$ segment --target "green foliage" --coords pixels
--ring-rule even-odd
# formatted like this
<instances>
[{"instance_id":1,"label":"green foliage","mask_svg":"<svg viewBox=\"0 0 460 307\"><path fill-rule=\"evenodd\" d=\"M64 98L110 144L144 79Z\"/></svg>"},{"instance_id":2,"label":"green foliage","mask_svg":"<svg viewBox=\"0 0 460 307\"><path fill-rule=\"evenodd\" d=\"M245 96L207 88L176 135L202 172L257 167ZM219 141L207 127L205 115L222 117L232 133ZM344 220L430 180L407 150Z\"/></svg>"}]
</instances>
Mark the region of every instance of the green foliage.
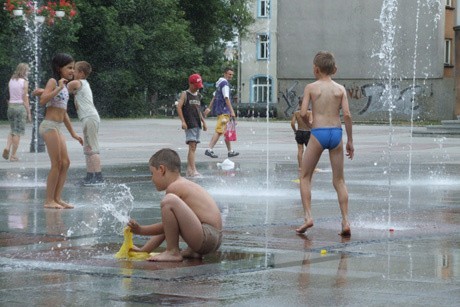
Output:
<instances>
[{"instance_id":1,"label":"green foliage","mask_svg":"<svg viewBox=\"0 0 460 307\"><path fill-rule=\"evenodd\" d=\"M226 65L223 54L224 41L232 40L236 33L243 33L252 20L250 12L245 9L248 0L227 1L215 0L190 1L186 0L76 0L78 14L71 20L64 18L55 21L53 25L42 25L39 34L40 55L39 64L41 87L45 84L50 76L50 62L53 55L58 52L66 52L73 55L75 59L88 61L93 67L93 72L88 79L92 88L96 106L103 117L123 117L144 116L157 112L158 106L174 103L176 94L188 86L186 77L193 73L200 73L205 81L214 83L222 73L222 68ZM33 51L23 46L30 46L31 37L26 34L23 19L13 18L5 12L0 12L0 100L0 118L6 117L5 99L5 86L15 66L22 61L33 62Z\"/></svg>"}]
</instances>

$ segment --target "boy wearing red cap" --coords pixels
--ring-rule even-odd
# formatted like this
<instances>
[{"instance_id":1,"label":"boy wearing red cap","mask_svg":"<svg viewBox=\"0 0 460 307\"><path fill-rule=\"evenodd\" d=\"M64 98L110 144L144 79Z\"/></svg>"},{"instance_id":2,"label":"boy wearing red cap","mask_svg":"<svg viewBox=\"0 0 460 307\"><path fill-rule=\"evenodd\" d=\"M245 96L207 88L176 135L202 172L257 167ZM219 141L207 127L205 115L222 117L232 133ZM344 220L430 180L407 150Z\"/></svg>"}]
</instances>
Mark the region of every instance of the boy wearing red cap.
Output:
<instances>
[{"instance_id":1,"label":"boy wearing red cap","mask_svg":"<svg viewBox=\"0 0 460 307\"><path fill-rule=\"evenodd\" d=\"M185 129L186 139L186 144L188 144L189 148L187 159L187 167L186 176L193 177L201 176L201 174L197 171L195 163L195 155L197 144L200 143L200 130L202 129L206 132L207 127L201 111L201 102L202 96L198 89L203 88L202 77L198 74L193 74L189 76L189 88L185 91L182 92L177 105L177 112L182 124L182 129Z\"/></svg>"}]
</instances>

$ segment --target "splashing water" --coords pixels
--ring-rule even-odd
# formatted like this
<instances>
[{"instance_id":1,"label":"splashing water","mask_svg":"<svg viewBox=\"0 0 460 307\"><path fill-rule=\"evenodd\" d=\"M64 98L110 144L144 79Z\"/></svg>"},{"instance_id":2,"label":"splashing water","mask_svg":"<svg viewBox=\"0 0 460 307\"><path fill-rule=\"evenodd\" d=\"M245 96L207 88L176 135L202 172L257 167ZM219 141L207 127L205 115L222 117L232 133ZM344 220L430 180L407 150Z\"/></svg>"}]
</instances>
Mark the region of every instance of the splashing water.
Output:
<instances>
[{"instance_id":1,"label":"splashing water","mask_svg":"<svg viewBox=\"0 0 460 307\"><path fill-rule=\"evenodd\" d=\"M382 77L385 81L385 87L382 96L382 103L388 109L389 127L388 152L388 165L385 173L388 177L388 223L391 223L392 180L392 158L393 136L394 131L393 124L393 111L395 108L395 102L398 98L399 93L395 92L393 83L396 78L395 73L396 64L395 43L397 32L399 28L396 24L398 8L399 5L398 0L385 0L382 5L381 12L378 21L380 23L382 32L382 42L379 51L372 56L378 58L379 65L383 68ZM435 11L434 20L434 28L436 28L441 17L442 6L439 0L417 0L415 27L415 34L413 62L412 68L413 72L412 78L411 117L411 136L412 134L415 104L416 88L417 62L418 58L419 22L422 13L421 9L424 8L427 14L433 15ZM411 180L412 152L412 137L409 146L409 181ZM409 192L409 206L410 204L410 190Z\"/></svg>"},{"instance_id":2,"label":"splashing water","mask_svg":"<svg viewBox=\"0 0 460 307\"><path fill-rule=\"evenodd\" d=\"M130 214L133 208L134 200L129 187L125 184L117 184L115 185L107 185L95 199L95 204L100 204L89 221L82 221L77 225L68 229L66 236L69 237L74 234L83 232L89 230L92 234L104 232L105 235L110 234L118 234L122 233L124 228L129 220Z\"/></svg>"},{"instance_id":3,"label":"splashing water","mask_svg":"<svg viewBox=\"0 0 460 307\"><path fill-rule=\"evenodd\" d=\"M384 68L383 79L387 80L384 90L382 94L383 104L388 107L389 121L388 159L388 167L387 171L388 177L388 223L391 224L391 199L392 197L391 182L392 156L391 158L393 140L392 112L395 107L394 105L393 78L395 63L394 44L396 32L396 26L394 22L398 7L398 0L385 0L382 5L379 21L383 33L383 37L380 52L373 56L378 56L380 66Z\"/></svg>"},{"instance_id":4,"label":"splashing water","mask_svg":"<svg viewBox=\"0 0 460 307\"><path fill-rule=\"evenodd\" d=\"M39 22L36 17L36 11L32 9L32 18L23 17L24 23L24 27L27 39L25 40L26 44L24 46L24 53L28 55L28 61L31 71L31 78L35 88L40 88L40 75L41 39L43 28L43 22ZM37 152L38 154L38 130L40 109L38 96L36 96L33 102L31 98L31 106L33 105L34 110L33 133L31 144L33 147L35 167L35 187L38 187ZM38 7L38 1L36 0L31 3L35 9ZM37 189L35 192L35 198L37 198Z\"/></svg>"},{"instance_id":5,"label":"splashing water","mask_svg":"<svg viewBox=\"0 0 460 307\"><path fill-rule=\"evenodd\" d=\"M411 105L410 128L410 135L413 136L414 120L414 111L416 106L415 102L416 88L417 62L418 56L418 46L419 24L421 9L422 5L426 5L429 12L437 12L434 19L434 23L437 27L437 23L441 20L441 11L442 7L440 1L441 0L426 0L426 3L422 4L422 0L417 0L417 5L416 16L414 49L413 68L412 84L411 93ZM409 158L408 181L411 182L412 180L412 159L413 139L411 136L409 146ZM408 202L408 206L410 209L411 199L411 189L409 189ZM427 77L425 75L425 80Z\"/></svg>"}]
</instances>

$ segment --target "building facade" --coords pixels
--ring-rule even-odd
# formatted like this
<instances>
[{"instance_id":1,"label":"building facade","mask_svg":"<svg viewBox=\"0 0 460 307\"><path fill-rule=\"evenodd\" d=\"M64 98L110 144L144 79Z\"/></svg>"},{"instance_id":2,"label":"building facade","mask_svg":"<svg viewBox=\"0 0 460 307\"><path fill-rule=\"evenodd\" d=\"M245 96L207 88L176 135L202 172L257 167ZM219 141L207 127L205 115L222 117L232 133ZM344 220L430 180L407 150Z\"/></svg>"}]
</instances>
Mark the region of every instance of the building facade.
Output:
<instances>
[{"instance_id":1,"label":"building facade","mask_svg":"<svg viewBox=\"0 0 460 307\"><path fill-rule=\"evenodd\" d=\"M298 101L306 84L314 81L312 60L318 50L330 50L336 57L338 72L333 78L346 87L354 121L384 121L388 119L389 109L392 109L392 118L398 120L429 120L452 119L455 115L455 76L454 55L455 34L453 30L456 16L454 0L423 0L417 1L385 0L291 0L287 1L253 0L253 9L256 19L248 37L241 42L240 57L241 61L239 86L241 93L240 105L253 106L257 109L263 106L275 106L277 117L288 118L297 107Z\"/></svg>"},{"instance_id":2,"label":"building facade","mask_svg":"<svg viewBox=\"0 0 460 307\"><path fill-rule=\"evenodd\" d=\"M240 41L240 61L238 86L240 95L240 102L238 105L238 111L240 116L266 116L267 103L269 107L269 116L274 116L277 104L277 39L277 0L254 0L250 5L255 18L255 23L250 27L248 35Z\"/></svg>"}]
</instances>

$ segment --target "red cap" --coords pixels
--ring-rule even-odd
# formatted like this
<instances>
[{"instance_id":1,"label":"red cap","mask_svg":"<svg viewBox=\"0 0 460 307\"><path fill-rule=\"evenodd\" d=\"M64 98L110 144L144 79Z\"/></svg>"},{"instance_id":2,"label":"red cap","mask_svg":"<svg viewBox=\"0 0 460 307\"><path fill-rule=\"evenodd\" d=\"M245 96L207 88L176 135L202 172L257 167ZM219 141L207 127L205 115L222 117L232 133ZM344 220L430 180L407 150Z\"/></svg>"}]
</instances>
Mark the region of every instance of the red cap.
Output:
<instances>
[{"instance_id":1,"label":"red cap","mask_svg":"<svg viewBox=\"0 0 460 307\"><path fill-rule=\"evenodd\" d=\"M191 74L189 78L189 83L192 84L193 84L199 88L203 88L203 85L201 76L198 74Z\"/></svg>"}]
</instances>

